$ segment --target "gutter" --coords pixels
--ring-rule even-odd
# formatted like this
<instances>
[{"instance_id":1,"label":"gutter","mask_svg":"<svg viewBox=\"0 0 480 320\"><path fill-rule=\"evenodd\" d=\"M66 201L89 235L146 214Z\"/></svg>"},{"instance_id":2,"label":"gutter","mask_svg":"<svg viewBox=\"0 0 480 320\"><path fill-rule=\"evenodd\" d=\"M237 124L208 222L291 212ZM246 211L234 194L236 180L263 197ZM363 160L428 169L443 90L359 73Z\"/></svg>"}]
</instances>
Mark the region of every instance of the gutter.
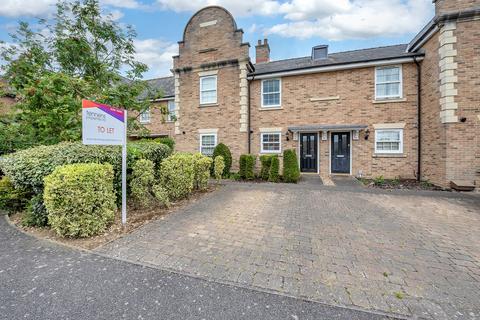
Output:
<instances>
[{"instance_id":1,"label":"gutter","mask_svg":"<svg viewBox=\"0 0 480 320\"><path fill-rule=\"evenodd\" d=\"M422 91L421 88L421 79L422 81L421 72L421 66L416 58L414 56L414 61L416 65L417 69L417 176L417 181L421 181L421 159L422 161L421 154L422 149L421 138L422 130L421 104L422 103L421 96Z\"/></svg>"}]
</instances>

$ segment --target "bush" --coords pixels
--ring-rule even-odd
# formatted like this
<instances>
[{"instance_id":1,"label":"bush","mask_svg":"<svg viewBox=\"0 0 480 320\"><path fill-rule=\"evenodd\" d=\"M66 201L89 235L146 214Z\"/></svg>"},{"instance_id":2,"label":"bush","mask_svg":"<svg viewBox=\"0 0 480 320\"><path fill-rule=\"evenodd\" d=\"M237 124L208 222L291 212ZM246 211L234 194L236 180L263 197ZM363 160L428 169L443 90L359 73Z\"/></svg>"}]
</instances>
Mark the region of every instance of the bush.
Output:
<instances>
[{"instance_id":1,"label":"bush","mask_svg":"<svg viewBox=\"0 0 480 320\"><path fill-rule=\"evenodd\" d=\"M300 177L300 173L298 165L297 157L295 151L291 149L284 151L283 162L283 179L285 182L292 183L297 183Z\"/></svg>"},{"instance_id":2,"label":"bush","mask_svg":"<svg viewBox=\"0 0 480 320\"><path fill-rule=\"evenodd\" d=\"M174 150L175 142L173 138L169 137L163 137L153 140L160 143L163 144L167 145L172 151Z\"/></svg>"},{"instance_id":3,"label":"bush","mask_svg":"<svg viewBox=\"0 0 480 320\"><path fill-rule=\"evenodd\" d=\"M242 178L248 180L252 180L256 177L255 176L254 170L256 159L255 155L247 154L245 155L241 155L240 158L240 169L239 173Z\"/></svg>"},{"instance_id":4,"label":"bush","mask_svg":"<svg viewBox=\"0 0 480 320\"><path fill-rule=\"evenodd\" d=\"M8 213L12 213L16 212L21 211L26 208L27 202L31 195L26 190L22 189L15 188L11 180L7 177L2 177L0 180L0 210L4 210Z\"/></svg>"},{"instance_id":5,"label":"bush","mask_svg":"<svg viewBox=\"0 0 480 320\"><path fill-rule=\"evenodd\" d=\"M29 202L25 213L22 218L22 224L25 226L31 226L42 227L48 225L48 213L43 201L43 193L33 196Z\"/></svg>"},{"instance_id":6,"label":"bush","mask_svg":"<svg viewBox=\"0 0 480 320\"><path fill-rule=\"evenodd\" d=\"M169 199L175 200L183 198L189 195L192 191L194 187L194 180L195 176L194 161L192 154L184 153L175 153L164 160L160 169L159 178L160 184L167 192Z\"/></svg>"},{"instance_id":7,"label":"bush","mask_svg":"<svg viewBox=\"0 0 480 320\"><path fill-rule=\"evenodd\" d=\"M278 156L276 155L271 157L271 163L269 173L268 181L273 182L278 182L280 177L279 174L279 169L280 165Z\"/></svg>"},{"instance_id":8,"label":"bush","mask_svg":"<svg viewBox=\"0 0 480 320\"><path fill-rule=\"evenodd\" d=\"M202 190L206 189L208 185L208 181L210 177L210 169L213 162L212 158L205 156L200 153L193 154L194 166L194 187L198 190Z\"/></svg>"},{"instance_id":9,"label":"bush","mask_svg":"<svg viewBox=\"0 0 480 320\"><path fill-rule=\"evenodd\" d=\"M261 168L260 175L261 179L266 181L267 180L269 179L270 169L270 167L272 159L272 155L262 155L260 156Z\"/></svg>"},{"instance_id":10,"label":"bush","mask_svg":"<svg viewBox=\"0 0 480 320\"><path fill-rule=\"evenodd\" d=\"M225 164L223 156L218 156L214 158L214 176L218 183L220 181L224 172Z\"/></svg>"},{"instance_id":11,"label":"bush","mask_svg":"<svg viewBox=\"0 0 480 320\"><path fill-rule=\"evenodd\" d=\"M225 164L224 169L222 175L224 177L228 177L229 175L232 163L232 157L229 147L222 143L219 143L214 149L212 158L214 159L218 156L222 156ZM214 171L212 169L212 176Z\"/></svg>"},{"instance_id":12,"label":"bush","mask_svg":"<svg viewBox=\"0 0 480 320\"><path fill-rule=\"evenodd\" d=\"M115 208L115 196L113 188L113 184L114 174L112 165L108 164L91 164L79 164L67 165L56 168L53 173L45 177L44 201L48 214L48 221L51 226L59 235L77 237L88 237L99 233L105 230L110 223L114 220Z\"/></svg>"},{"instance_id":13,"label":"bush","mask_svg":"<svg viewBox=\"0 0 480 320\"><path fill-rule=\"evenodd\" d=\"M168 208L170 205L170 203L168 193L166 189L158 184L157 184L152 187L152 192L157 202L164 206Z\"/></svg>"},{"instance_id":14,"label":"bush","mask_svg":"<svg viewBox=\"0 0 480 320\"><path fill-rule=\"evenodd\" d=\"M136 203L143 207L147 207L151 205L154 199L153 195L152 190L155 180L154 169L154 165L152 161L145 159L139 159L134 165L132 169L132 176L130 182L130 192L133 199Z\"/></svg>"}]
</instances>

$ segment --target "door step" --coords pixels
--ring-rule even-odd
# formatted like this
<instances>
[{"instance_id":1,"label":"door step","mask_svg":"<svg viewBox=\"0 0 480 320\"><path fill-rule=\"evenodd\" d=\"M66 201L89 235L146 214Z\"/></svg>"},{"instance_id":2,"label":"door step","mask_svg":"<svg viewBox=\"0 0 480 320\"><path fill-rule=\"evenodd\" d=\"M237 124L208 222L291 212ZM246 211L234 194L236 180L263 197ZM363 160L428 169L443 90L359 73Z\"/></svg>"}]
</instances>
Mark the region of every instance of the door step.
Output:
<instances>
[{"instance_id":1,"label":"door step","mask_svg":"<svg viewBox=\"0 0 480 320\"><path fill-rule=\"evenodd\" d=\"M450 187L455 190L458 191L473 191L475 188L476 187L473 181L465 180L454 180L450 181Z\"/></svg>"}]
</instances>

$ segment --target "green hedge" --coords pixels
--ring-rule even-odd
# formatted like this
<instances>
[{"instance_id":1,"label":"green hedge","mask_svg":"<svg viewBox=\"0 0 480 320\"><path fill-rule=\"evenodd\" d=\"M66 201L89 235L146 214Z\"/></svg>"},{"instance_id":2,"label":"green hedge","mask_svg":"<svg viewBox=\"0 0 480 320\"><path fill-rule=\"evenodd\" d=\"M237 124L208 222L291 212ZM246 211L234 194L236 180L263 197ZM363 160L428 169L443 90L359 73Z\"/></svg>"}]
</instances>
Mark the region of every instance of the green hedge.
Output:
<instances>
[{"instance_id":1,"label":"green hedge","mask_svg":"<svg viewBox=\"0 0 480 320\"><path fill-rule=\"evenodd\" d=\"M254 170L256 161L256 156L254 155L249 154L245 154L240 156L240 169L239 173L241 177L242 178L248 180L252 180L255 178L255 174Z\"/></svg>"},{"instance_id":2,"label":"green hedge","mask_svg":"<svg viewBox=\"0 0 480 320\"><path fill-rule=\"evenodd\" d=\"M112 165L108 164L99 164L91 163L89 164L76 164L61 166L55 169L52 174L45 177L44 202L47 210L49 223L53 229L60 235L74 237L88 237L99 233L105 230L114 219L115 211L115 195L113 187L114 174Z\"/></svg>"},{"instance_id":3,"label":"green hedge","mask_svg":"<svg viewBox=\"0 0 480 320\"><path fill-rule=\"evenodd\" d=\"M261 179L266 181L267 180L269 179L270 167L271 165L272 155L262 155L259 157L261 164L261 168L260 175Z\"/></svg>"},{"instance_id":4,"label":"green hedge","mask_svg":"<svg viewBox=\"0 0 480 320\"><path fill-rule=\"evenodd\" d=\"M28 192L23 189L15 188L11 180L7 177L2 177L0 180L0 210L4 210L8 213L12 213L16 212L21 211L27 206L27 200L32 196Z\"/></svg>"},{"instance_id":5,"label":"green hedge","mask_svg":"<svg viewBox=\"0 0 480 320\"><path fill-rule=\"evenodd\" d=\"M279 174L279 169L280 165L278 156L276 155L275 155L271 157L270 166L269 172L268 181L273 182L279 182L280 177Z\"/></svg>"},{"instance_id":6,"label":"green hedge","mask_svg":"<svg viewBox=\"0 0 480 320\"><path fill-rule=\"evenodd\" d=\"M143 159L139 159L133 166L132 170L131 179L129 183L131 196L135 203L143 207L149 207L153 202L154 198L152 188L155 182L155 177L154 164L151 160Z\"/></svg>"},{"instance_id":7,"label":"green hedge","mask_svg":"<svg viewBox=\"0 0 480 320\"><path fill-rule=\"evenodd\" d=\"M168 199L177 200L187 197L192 191L194 187L195 175L195 161L192 154L184 153L176 153L163 160L160 170L159 177L160 186L164 188L168 195Z\"/></svg>"},{"instance_id":8,"label":"green hedge","mask_svg":"<svg viewBox=\"0 0 480 320\"><path fill-rule=\"evenodd\" d=\"M207 188L210 175L210 169L213 162L212 158L205 156L200 153L195 153L197 154L192 155L194 162L194 185L195 189L199 190L203 190Z\"/></svg>"},{"instance_id":9,"label":"green hedge","mask_svg":"<svg viewBox=\"0 0 480 320\"><path fill-rule=\"evenodd\" d=\"M213 152L212 158L214 159L218 156L222 156L225 164L224 169L222 175L223 177L227 177L229 176L232 163L232 157L229 147L222 143L219 143L215 148ZM212 167L212 175L214 175L214 171Z\"/></svg>"},{"instance_id":10,"label":"green hedge","mask_svg":"<svg viewBox=\"0 0 480 320\"><path fill-rule=\"evenodd\" d=\"M299 182L298 181L300 177L300 174L297 157L295 152L293 149L289 149L284 151L283 162L283 178L284 182L293 183Z\"/></svg>"},{"instance_id":11,"label":"green hedge","mask_svg":"<svg viewBox=\"0 0 480 320\"><path fill-rule=\"evenodd\" d=\"M170 147L170 148L173 152L175 146L175 142L173 138L169 137L162 137L160 138L154 139L154 141L164 144Z\"/></svg>"}]
</instances>

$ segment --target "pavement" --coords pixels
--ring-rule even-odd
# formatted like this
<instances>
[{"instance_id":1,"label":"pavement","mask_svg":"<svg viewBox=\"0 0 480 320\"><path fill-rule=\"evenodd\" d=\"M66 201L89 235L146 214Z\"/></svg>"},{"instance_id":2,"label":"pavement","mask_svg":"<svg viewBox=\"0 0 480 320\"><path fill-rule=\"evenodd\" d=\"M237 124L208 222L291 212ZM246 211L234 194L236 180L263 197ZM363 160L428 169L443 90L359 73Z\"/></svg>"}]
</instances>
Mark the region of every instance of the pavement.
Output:
<instances>
[{"instance_id":1,"label":"pavement","mask_svg":"<svg viewBox=\"0 0 480 320\"><path fill-rule=\"evenodd\" d=\"M318 183L302 183L297 185L261 183L230 183L189 206L151 223L126 236L98 249L102 254L164 270L168 270L213 281L330 304L428 319L480 319L480 197L450 192L402 191L373 190L345 181L343 186L324 186Z\"/></svg>"},{"instance_id":2,"label":"pavement","mask_svg":"<svg viewBox=\"0 0 480 320\"><path fill-rule=\"evenodd\" d=\"M140 319L310 319L350 319L354 320L379 319L392 319L383 315L336 307L209 281L109 258L89 252L69 248L47 241L36 239L19 231L7 223L6 219L0 215L0 319Z\"/></svg>"}]
</instances>

